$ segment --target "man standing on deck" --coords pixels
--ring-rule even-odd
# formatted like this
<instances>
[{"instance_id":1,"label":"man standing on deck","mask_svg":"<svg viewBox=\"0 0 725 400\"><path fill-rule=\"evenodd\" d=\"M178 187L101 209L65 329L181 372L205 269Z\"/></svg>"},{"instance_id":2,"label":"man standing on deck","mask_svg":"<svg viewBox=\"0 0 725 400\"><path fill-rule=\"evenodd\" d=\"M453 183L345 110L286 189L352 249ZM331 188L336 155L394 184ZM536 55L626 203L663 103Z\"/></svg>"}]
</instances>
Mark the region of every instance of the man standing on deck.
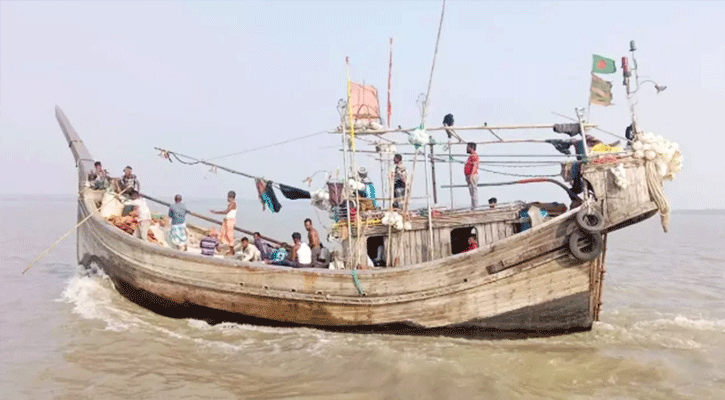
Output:
<instances>
[{"instance_id":1,"label":"man standing on deck","mask_svg":"<svg viewBox=\"0 0 725 400\"><path fill-rule=\"evenodd\" d=\"M134 206L134 208L138 213L138 227L134 233L139 238L144 241L148 241L148 234L151 223L151 212L145 200L141 198L138 191L133 191L131 194L131 200L127 201L125 204Z\"/></svg>"},{"instance_id":2,"label":"man standing on deck","mask_svg":"<svg viewBox=\"0 0 725 400\"><path fill-rule=\"evenodd\" d=\"M402 205L400 204L399 200L405 196L406 184L406 169L402 161L402 156L399 154L395 154L394 159L395 168L394 173L394 194L395 200L393 204L393 208L401 208Z\"/></svg>"},{"instance_id":3,"label":"man standing on deck","mask_svg":"<svg viewBox=\"0 0 725 400\"><path fill-rule=\"evenodd\" d=\"M315 228L312 226L312 222L310 218L304 219L304 224L305 228L308 232L308 240L309 246L311 250L311 260L317 260L321 250L321 245L319 235Z\"/></svg>"},{"instance_id":4,"label":"man standing on deck","mask_svg":"<svg viewBox=\"0 0 725 400\"><path fill-rule=\"evenodd\" d=\"M174 197L175 203L169 207L168 215L171 220L171 227L169 233L169 243L178 249L182 249L187 252L187 242L188 238L185 223L185 218L188 211L182 201L182 196L178 194Z\"/></svg>"},{"instance_id":5,"label":"man standing on deck","mask_svg":"<svg viewBox=\"0 0 725 400\"><path fill-rule=\"evenodd\" d=\"M229 250L225 255L233 256L235 254L234 243L234 229L236 220L237 204L235 200L236 194L234 191L229 191L227 197L228 205L226 209L220 211L210 210L211 213L222 215L225 215L221 226L221 230L219 235L219 239L222 244L226 244L229 246Z\"/></svg>"},{"instance_id":6,"label":"man standing on deck","mask_svg":"<svg viewBox=\"0 0 725 400\"><path fill-rule=\"evenodd\" d=\"M471 209L475 210L478 203L477 188L479 165L479 157L476 152L476 144L472 142L467 144L466 152L470 155L469 156L464 168L464 173L467 185L468 185L471 198Z\"/></svg>"}]
</instances>

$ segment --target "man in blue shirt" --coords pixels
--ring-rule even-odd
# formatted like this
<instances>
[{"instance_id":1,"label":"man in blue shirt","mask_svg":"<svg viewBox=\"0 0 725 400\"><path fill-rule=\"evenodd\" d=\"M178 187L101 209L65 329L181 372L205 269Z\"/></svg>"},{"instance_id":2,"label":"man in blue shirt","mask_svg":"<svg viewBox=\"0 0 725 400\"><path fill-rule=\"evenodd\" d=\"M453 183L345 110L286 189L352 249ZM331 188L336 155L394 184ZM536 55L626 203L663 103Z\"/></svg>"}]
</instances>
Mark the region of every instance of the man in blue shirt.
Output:
<instances>
[{"instance_id":1,"label":"man in blue shirt","mask_svg":"<svg viewBox=\"0 0 725 400\"><path fill-rule=\"evenodd\" d=\"M187 250L187 243L188 237L185 224L185 218L188 211L182 201L182 196L178 193L175 197L175 203L169 207L168 215L171 220L171 228L169 234L169 243L176 248L179 249Z\"/></svg>"}]
</instances>

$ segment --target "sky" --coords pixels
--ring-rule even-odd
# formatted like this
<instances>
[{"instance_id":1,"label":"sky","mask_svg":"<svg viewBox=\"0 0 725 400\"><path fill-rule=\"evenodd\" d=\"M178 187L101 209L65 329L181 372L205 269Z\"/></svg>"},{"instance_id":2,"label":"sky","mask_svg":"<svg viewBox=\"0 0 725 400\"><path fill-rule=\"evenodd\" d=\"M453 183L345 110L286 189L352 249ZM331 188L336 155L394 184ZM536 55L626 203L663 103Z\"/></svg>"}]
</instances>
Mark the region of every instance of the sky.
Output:
<instances>
[{"instance_id":1,"label":"sky","mask_svg":"<svg viewBox=\"0 0 725 400\"><path fill-rule=\"evenodd\" d=\"M442 2L366 1L132 2L4 2L0 3L0 152L0 194L72 194L76 188L74 161L55 118L54 107L60 105L90 151L115 176L130 164L141 181L142 191L166 198L178 192L188 196L224 199L227 191L234 188L242 199L257 197L252 180L161 159L154 146L207 159L332 129L340 123L336 107L346 88L345 57L350 56L351 79L378 87L381 111L385 112L390 36L393 40L392 125L415 126L421 121L416 98L427 89ZM725 110L725 24L725 2L496 2L447 1L426 126L439 126L445 114L454 113L456 125L537 124L568 122L552 112L573 115L575 107L586 107L593 53L618 60L628 55L629 40L636 40L640 76L669 87L659 95L649 83L638 92L637 112L640 126L681 145L684 157L683 171L664 187L673 209L725 208L725 168L722 162L725 137L718 115ZM321 169L335 173L342 163L339 135L321 134L303 140L216 160L219 164L282 183L301 186L303 179ZM606 130L622 135L630 120L620 72L601 76L613 82L614 106L591 106L591 121ZM539 184L479 189L480 202L494 195L502 202L517 200L567 201L563 190ZM558 154L549 144L506 145L478 147L482 159L494 154ZM550 130L499 131L505 139L561 137ZM379 163L368 155L357 154L356 164L367 167L376 183L380 182ZM424 170L419 162L414 182L416 195L424 194ZM520 174L556 174L559 167L515 169ZM465 140L492 140L489 132L459 132ZM478 182L498 182L517 178L482 172ZM448 165L436 164L438 185L449 183ZM466 205L467 189L455 189L456 206ZM462 165L454 164L454 184L464 184ZM448 190L439 189L439 203L449 204ZM603 133L594 133L606 142L617 140ZM318 173L313 186L321 186L323 175ZM443 132L433 137L444 141ZM361 142L357 148L372 149Z\"/></svg>"}]
</instances>

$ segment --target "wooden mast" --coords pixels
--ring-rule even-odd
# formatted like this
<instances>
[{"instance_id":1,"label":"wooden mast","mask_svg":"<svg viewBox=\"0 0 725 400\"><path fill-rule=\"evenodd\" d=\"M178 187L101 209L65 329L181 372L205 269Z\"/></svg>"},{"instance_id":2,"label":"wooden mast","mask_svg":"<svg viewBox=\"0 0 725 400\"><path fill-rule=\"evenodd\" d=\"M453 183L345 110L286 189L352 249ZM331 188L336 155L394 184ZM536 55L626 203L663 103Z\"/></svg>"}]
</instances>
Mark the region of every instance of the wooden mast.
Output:
<instances>
[{"instance_id":1,"label":"wooden mast","mask_svg":"<svg viewBox=\"0 0 725 400\"><path fill-rule=\"evenodd\" d=\"M435 164L435 160L434 145L432 142L430 145L430 154L431 172L432 190L433 196L433 200L434 204L438 204L437 197L436 179Z\"/></svg>"},{"instance_id":2,"label":"wooden mast","mask_svg":"<svg viewBox=\"0 0 725 400\"><path fill-rule=\"evenodd\" d=\"M390 128L391 124L392 107L391 100L391 93L392 71L393 43L393 39L391 36L390 41L390 45L389 68L388 80L387 93L387 127Z\"/></svg>"}]
</instances>

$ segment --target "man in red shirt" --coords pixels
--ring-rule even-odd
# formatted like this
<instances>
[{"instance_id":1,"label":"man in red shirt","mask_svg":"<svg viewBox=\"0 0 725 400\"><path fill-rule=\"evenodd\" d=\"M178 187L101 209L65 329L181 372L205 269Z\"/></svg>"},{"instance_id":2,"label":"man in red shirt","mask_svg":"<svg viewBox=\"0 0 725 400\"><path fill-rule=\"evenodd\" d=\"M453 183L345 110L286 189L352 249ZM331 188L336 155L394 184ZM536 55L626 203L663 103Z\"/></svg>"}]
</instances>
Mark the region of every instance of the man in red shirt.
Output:
<instances>
[{"instance_id":1,"label":"man in red shirt","mask_svg":"<svg viewBox=\"0 0 725 400\"><path fill-rule=\"evenodd\" d=\"M477 244L475 236L474 237L473 235L468 238L468 243L469 245L464 252L466 252L474 250L478 248L478 244Z\"/></svg>"},{"instance_id":2,"label":"man in red shirt","mask_svg":"<svg viewBox=\"0 0 725 400\"><path fill-rule=\"evenodd\" d=\"M471 198L471 209L474 210L477 206L478 203L477 188L479 165L479 157L476 152L476 144L472 142L467 144L467 148L466 150L469 156L464 168L464 172L467 185L468 185Z\"/></svg>"}]
</instances>

